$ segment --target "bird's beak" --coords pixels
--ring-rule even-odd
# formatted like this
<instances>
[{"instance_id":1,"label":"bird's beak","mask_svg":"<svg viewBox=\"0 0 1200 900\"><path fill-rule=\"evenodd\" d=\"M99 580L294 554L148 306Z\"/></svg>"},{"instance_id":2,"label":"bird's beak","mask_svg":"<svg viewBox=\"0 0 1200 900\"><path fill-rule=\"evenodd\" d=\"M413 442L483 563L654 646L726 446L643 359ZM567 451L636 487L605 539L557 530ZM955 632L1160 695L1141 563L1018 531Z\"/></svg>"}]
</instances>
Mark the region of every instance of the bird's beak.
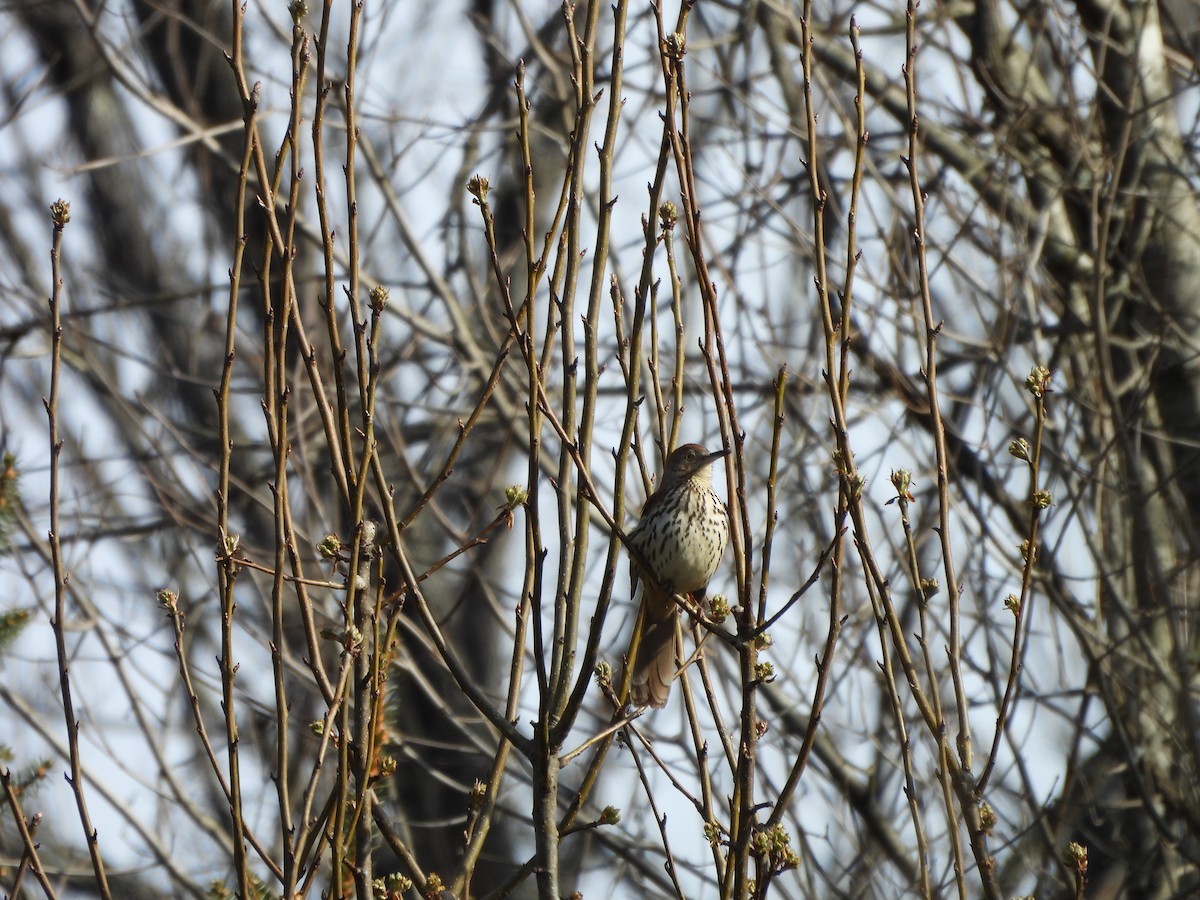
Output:
<instances>
[{"instance_id":1,"label":"bird's beak","mask_svg":"<svg viewBox=\"0 0 1200 900\"><path fill-rule=\"evenodd\" d=\"M720 459L729 455L731 449L725 448L710 453L704 458L703 463L705 465L709 465Z\"/></svg>"}]
</instances>

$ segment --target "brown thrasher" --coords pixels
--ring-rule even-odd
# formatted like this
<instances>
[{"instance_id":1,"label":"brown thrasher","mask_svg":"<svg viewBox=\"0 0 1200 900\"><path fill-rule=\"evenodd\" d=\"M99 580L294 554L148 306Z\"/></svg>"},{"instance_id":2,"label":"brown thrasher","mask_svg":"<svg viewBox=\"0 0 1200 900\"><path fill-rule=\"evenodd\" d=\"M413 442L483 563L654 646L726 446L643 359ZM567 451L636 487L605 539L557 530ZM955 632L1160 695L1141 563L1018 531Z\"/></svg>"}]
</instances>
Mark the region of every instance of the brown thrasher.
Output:
<instances>
[{"instance_id":1,"label":"brown thrasher","mask_svg":"<svg viewBox=\"0 0 1200 900\"><path fill-rule=\"evenodd\" d=\"M712 463L728 454L727 449L711 453L695 442L677 448L667 459L659 486L647 499L636 527L628 535L629 542L642 557L631 561L631 579L634 596L641 587L640 637L635 637L636 648L632 666L630 697L635 706L665 706L671 682L676 675L675 642L678 605L673 597L677 594L689 595L700 602L724 552L730 530L725 504L711 491ZM652 570L650 577L644 577L643 563Z\"/></svg>"}]
</instances>

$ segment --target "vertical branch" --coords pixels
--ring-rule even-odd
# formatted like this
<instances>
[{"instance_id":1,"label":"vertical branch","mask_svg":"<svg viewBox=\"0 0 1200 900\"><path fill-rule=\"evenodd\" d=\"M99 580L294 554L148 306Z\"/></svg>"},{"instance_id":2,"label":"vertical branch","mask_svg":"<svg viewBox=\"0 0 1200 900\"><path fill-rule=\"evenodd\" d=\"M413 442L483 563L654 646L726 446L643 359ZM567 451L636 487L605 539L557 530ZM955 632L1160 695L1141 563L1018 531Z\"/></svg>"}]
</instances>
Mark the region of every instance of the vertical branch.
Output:
<instances>
[{"instance_id":1,"label":"vertical branch","mask_svg":"<svg viewBox=\"0 0 1200 900\"><path fill-rule=\"evenodd\" d=\"M486 783L476 785L472 791L470 810L461 867L451 886L451 891L457 896L469 895L471 880L493 822L500 790L513 743L501 733ZM503 274L496 239L494 218L487 200L488 180L476 174L468 183L467 188L481 212L485 243L489 252L497 285L509 317L509 331L499 353L486 389L467 425L473 424L499 380L502 368L513 343L524 340L521 327L524 305L520 314L513 306L509 283ZM531 531L526 525L526 565L515 613L515 624L504 715L504 721L517 721L526 657L526 644L535 576L539 563L533 558ZM528 506L530 491L518 486L510 487L507 495L511 510L520 505ZM451 456L451 461L465 435L464 430Z\"/></svg>"},{"instance_id":2,"label":"vertical branch","mask_svg":"<svg viewBox=\"0 0 1200 900\"><path fill-rule=\"evenodd\" d=\"M625 34L628 0L619 0L613 7L613 44L609 87L609 106L603 141L596 149L599 160L599 210L587 313L583 321L585 338L584 357L585 375L583 408L580 416L579 439L580 458L589 460L600 377L597 327L601 318L601 302L606 293L612 298L616 280L606 274L609 251L612 211L616 201L612 185L612 172L624 100L622 96ZM615 542L609 542L609 560L597 599L588 641L575 683L567 694L571 669L567 669L563 677L563 703L555 713L560 717L552 738L554 744L561 745L578 714L587 685L592 681L596 644L592 639L601 633L611 595ZM579 599L583 586L586 541L591 517L584 480L581 474L577 479L577 492L580 498L572 583L564 640L566 646L573 648L578 644ZM619 522L624 499L614 496L614 515ZM586 141L578 135L575 143L581 154ZM595 36L585 41L593 49L587 58L593 58ZM589 29L594 33L596 27L589 9ZM619 317L620 304L613 301L614 315ZM623 491L623 478L618 476L614 482ZM595 84L592 73L587 84Z\"/></svg>"},{"instance_id":3,"label":"vertical branch","mask_svg":"<svg viewBox=\"0 0 1200 900\"><path fill-rule=\"evenodd\" d=\"M350 560L346 603L347 613L360 643L354 658L353 710L350 716L352 747L349 760L354 778L354 815L350 818L345 836L354 839L354 879L359 900L372 898L373 866L372 854L373 818L362 815L369 791L377 705L383 699L378 687L378 668L383 650L379 644L379 604L371 602L369 571L376 554L376 524L364 521L364 506L367 477L375 451L374 406L376 368L373 364L386 291L372 292L373 334L367 335L368 324L360 302L360 256L355 158L358 138L355 90L362 0L351 3L344 91L346 158L344 170L347 201L348 283L346 292L354 344L361 421L362 453L355 473L348 469L352 487L349 513L351 521L358 523ZM349 466L354 458L352 446L348 444L346 458ZM377 584L374 596L378 598L381 587Z\"/></svg>"},{"instance_id":4,"label":"vertical branch","mask_svg":"<svg viewBox=\"0 0 1200 900\"><path fill-rule=\"evenodd\" d=\"M353 777L352 812L347 818L344 834L348 852L353 838L353 874L358 900L372 900L373 863L372 838L374 832L373 818L362 815L371 794L370 785L373 763L372 747L375 741L375 715L381 695L378 682L380 657L379 612L383 588L377 577L372 579L372 569L377 557L377 525L371 521L363 521L357 529L348 574L347 608L352 624L352 633L356 646L352 655L353 682L352 686L353 706L349 715L351 731L342 733L344 741L348 736L351 742L349 761Z\"/></svg>"},{"instance_id":5,"label":"vertical branch","mask_svg":"<svg viewBox=\"0 0 1200 900\"><path fill-rule=\"evenodd\" d=\"M336 308L334 232L326 195L325 154L323 127L329 96L332 86L327 76L328 42L332 3L326 2L323 7L319 33L315 40L317 51L317 78L312 130L314 171L314 189L323 253L323 287L320 304L326 318L326 334L329 346L338 410L337 428L341 446L352 447L349 408L343 364L346 352L342 341ZM335 474L345 483L352 476L348 468Z\"/></svg>"},{"instance_id":6,"label":"vertical branch","mask_svg":"<svg viewBox=\"0 0 1200 900\"><path fill-rule=\"evenodd\" d=\"M359 131L356 122L355 92L359 29L363 0L353 0L350 6L349 33L347 41L347 59L344 83L344 101L346 156L344 171L347 202L348 287L347 296L355 345L360 402L366 404L365 392L368 380L366 352L364 347L366 323L360 304L360 257L355 159Z\"/></svg>"},{"instance_id":7,"label":"vertical branch","mask_svg":"<svg viewBox=\"0 0 1200 900\"><path fill-rule=\"evenodd\" d=\"M859 42L861 31L852 15L849 34L855 61L856 91L854 101L855 113L856 139L854 167L851 180L847 221L846 271L841 294L841 311L838 330L841 336L841 354L838 372L838 392L844 405L848 396L850 371L849 360L852 337L851 332L854 280L861 253L857 248L857 215L866 160L866 150L869 139L866 120L866 73L863 55Z\"/></svg>"},{"instance_id":8,"label":"vertical branch","mask_svg":"<svg viewBox=\"0 0 1200 900\"><path fill-rule=\"evenodd\" d=\"M683 401L683 378L686 350L681 280L678 271L674 239L674 230L677 223L678 209L675 203L668 200L659 206L657 212L661 233L659 239L663 247L668 271L667 280L673 328L672 376L671 380L672 392L669 402L663 395L661 365L663 342L660 336L659 316L661 309L659 298L661 282L656 280L649 288L649 309L650 341L646 361L651 380L650 387L654 401L651 413L655 422L654 441L659 448L660 460L665 461L675 447L682 419ZM670 425L667 419L667 408L671 409Z\"/></svg>"},{"instance_id":9,"label":"vertical branch","mask_svg":"<svg viewBox=\"0 0 1200 900\"><path fill-rule=\"evenodd\" d=\"M948 464L945 435L937 386L937 338L942 326L935 318L932 306L926 248L925 199L921 186L919 172L919 122L916 106L916 0L909 0L906 15L906 63L903 70L908 108L908 154L903 161L909 173L915 223L913 233L915 255L918 267L920 300L925 330L925 351L924 378L929 406L930 428L935 447L939 509L939 526L937 530L941 544L949 610L949 644L947 651L957 708L958 727L957 746L961 767L969 772L972 766L972 744L966 692L962 682L961 661L960 590L952 556Z\"/></svg>"},{"instance_id":10,"label":"vertical branch","mask_svg":"<svg viewBox=\"0 0 1200 900\"><path fill-rule=\"evenodd\" d=\"M560 763L554 750L539 741L534 749L533 818L532 823L535 833L538 892L540 900L554 900L561 896L559 885L559 829L557 812L558 784Z\"/></svg>"},{"instance_id":11,"label":"vertical branch","mask_svg":"<svg viewBox=\"0 0 1200 900\"><path fill-rule=\"evenodd\" d=\"M74 707L69 676L69 660L66 642L66 605L67 579L62 557L59 512L59 482L61 453L63 445L58 428L58 407L62 352L62 323L61 319L62 281L60 267L63 231L70 220L70 204L62 199L51 204L53 235L51 252L52 292L49 301L51 323L51 372L49 398L43 401L48 419L50 448L49 497L50 528L48 536L55 586L54 616L51 623L55 639L60 688L66 727L70 773L68 777L87 845L97 889L102 897L111 897L105 868L99 849L97 832L90 819L84 791L79 750L79 728Z\"/></svg>"},{"instance_id":12,"label":"vertical branch","mask_svg":"<svg viewBox=\"0 0 1200 900\"><path fill-rule=\"evenodd\" d=\"M568 153L567 204L560 255L556 268L556 280L561 270L562 288L558 298L558 330L561 337L561 362L563 377L561 424L575 439L575 457L590 464L591 438L595 407L595 382L590 375L596 370L595 327L603 291L603 272L594 272L587 313L583 314L585 386L582 410L577 411L579 379L578 353L575 342L576 296L578 288L588 139L596 102L594 60L599 2L587 3L583 35L577 36L573 6L562 7L572 54L576 112ZM588 504L578 502L583 475L577 472L575 490L571 489L572 452L563 446L559 454L558 498L560 533L560 569L555 599L553 645L549 679L551 689L549 715L558 718L568 697L574 658L590 528ZM602 231L597 240L605 240Z\"/></svg>"},{"instance_id":13,"label":"vertical branch","mask_svg":"<svg viewBox=\"0 0 1200 900\"><path fill-rule=\"evenodd\" d=\"M908 0L906 15L906 63L903 70L908 118L908 155L902 159L909 173L914 215L913 241L919 276L919 292L924 325L925 352L924 377L929 408L929 425L935 446L938 492L939 534L949 610L949 643L947 655L955 698L958 723L957 746L958 757L954 765L944 745L944 723L939 719L936 726L939 743L939 768L942 776L949 828L954 829L957 818L951 795L957 796L985 894L989 898L1000 895L995 879L995 861L988 852L986 835L980 820L979 795L971 779L973 757L968 700L961 673L960 591L952 553L948 470L949 463L937 384L937 338L942 327L933 314L926 249L925 199L919 177L919 121L916 108L916 0ZM961 892L966 891L960 866L959 883Z\"/></svg>"},{"instance_id":14,"label":"vertical branch","mask_svg":"<svg viewBox=\"0 0 1200 900\"><path fill-rule=\"evenodd\" d=\"M341 897L346 894L347 846L347 818L354 805L350 785L352 769L350 737L354 732L351 721L352 705L344 699L337 708L337 761L335 779L328 803L332 808L330 820L326 826L329 836L331 855L331 875L330 894ZM347 608L343 616L346 626L343 638L343 667L350 675L351 682L347 688L346 697L355 689L352 683L356 670L356 656L361 653L360 635L353 630L353 612ZM348 581L353 584L356 580L356 573L350 570ZM360 537L356 530L356 544Z\"/></svg>"},{"instance_id":15,"label":"vertical branch","mask_svg":"<svg viewBox=\"0 0 1200 900\"><path fill-rule=\"evenodd\" d=\"M35 815L31 821L26 821L19 799L19 788L15 787L10 769L0 767L0 781L23 848L23 856L8 896L20 898L22 873L28 864L48 900L56 900L57 896L41 862L35 835L41 820L41 814Z\"/></svg>"},{"instance_id":16,"label":"vertical branch","mask_svg":"<svg viewBox=\"0 0 1200 900\"><path fill-rule=\"evenodd\" d=\"M238 201L235 212L236 242L230 276L230 295L226 325L226 354L217 398L220 453L217 496L218 556L218 586L221 610L221 655L219 661L222 690L222 713L224 718L228 773L228 790L234 850L234 872L240 894L247 897L250 887L245 845L236 710L234 686L236 667L233 661L233 620L235 612L235 589L239 568L234 559L240 540L229 529L230 475L233 447L230 425L230 388L235 357L237 304L246 243L244 210L250 166L258 151L256 122L259 108L259 86L250 91L243 77L241 81L245 139L243 163L239 176ZM230 61L235 73L241 71L242 37L245 10L237 0L233 0L233 37Z\"/></svg>"},{"instance_id":17,"label":"vertical branch","mask_svg":"<svg viewBox=\"0 0 1200 900\"><path fill-rule=\"evenodd\" d=\"M674 250L674 229L677 219L677 206L668 202L659 207L667 262L672 314L676 335L676 352L674 356L674 369L671 380L672 394L671 406L672 412L670 428L666 440L666 450L674 449L678 441L684 406L684 368L686 356L683 338L683 309L681 283Z\"/></svg>"},{"instance_id":18,"label":"vertical branch","mask_svg":"<svg viewBox=\"0 0 1200 900\"><path fill-rule=\"evenodd\" d=\"M668 274L667 288L669 292L674 338L673 366L671 379L672 395L671 400L672 414L669 429L660 423L660 437L664 462L675 447L681 425L684 406L684 385L686 350L682 291L674 240L678 211L676 205L668 201L659 208L659 215ZM657 330L658 309L656 305L652 312L652 333L651 359L657 361L659 350ZM652 368L657 405L660 410L664 407L661 392L661 379L656 366Z\"/></svg>"},{"instance_id":19,"label":"vertical branch","mask_svg":"<svg viewBox=\"0 0 1200 900\"><path fill-rule=\"evenodd\" d=\"M619 0L613 7L613 45L608 89L609 105L602 144L596 147L599 164L598 218L594 243L592 275L588 295L588 309L584 319L584 395L578 431L579 456L586 461L590 459L600 374L597 331L608 280L607 271L612 213L616 200L613 190L612 173L623 103L622 97L625 30L628 0ZM578 620L583 589L591 515L589 505L583 497L583 480L579 479L576 486L581 498L578 508L571 586L568 591L567 614L562 640L572 663L578 639ZM594 62L598 14L602 4L590 3L582 50L583 74L582 106L574 142L579 159L584 159L591 113L600 93L595 88ZM555 713L562 716L567 699L578 701L573 691L568 698L572 668L568 663L562 675L563 703ZM580 164L578 174L573 177L583 191L583 168ZM555 743L560 743L565 735L561 728L556 730ZM566 716L573 721L574 713L569 711ZM573 253L570 260L577 260L579 253Z\"/></svg>"},{"instance_id":20,"label":"vertical branch","mask_svg":"<svg viewBox=\"0 0 1200 900\"><path fill-rule=\"evenodd\" d=\"M374 817L364 816L372 793L370 788L379 749L377 740L383 726L384 702L383 674L390 641L381 634L383 595L382 563L378 548L378 523L365 519L363 506L369 468L376 462L376 443L374 426L379 367L377 352L388 291L380 286L370 291L371 309L370 335L364 338L367 354L368 382L359 389L363 400L363 453L356 476L352 516L358 523L350 556L346 606L351 624L350 632L358 644L351 663L354 673L353 743L351 758L355 780L354 813L348 826L355 839L355 880L359 897L368 900L372 895Z\"/></svg>"},{"instance_id":21,"label":"vertical branch","mask_svg":"<svg viewBox=\"0 0 1200 900\"><path fill-rule=\"evenodd\" d=\"M767 491L765 520L766 526L761 552L761 569L755 622L760 625L766 621L767 596L773 540L778 518L776 489L778 473L778 465L784 418L785 399L788 375L787 366L779 367L774 384L775 398L771 447L768 463Z\"/></svg>"},{"instance_id":22,"label":"vertical branch","mask_svg":"<svg viewBox=\"0 0 1200 900\"><path fill-rule=\"evenodd\" d=\"M266 358L275 364L267 384L275 389L267 395L268 429L274 454L275 471L272 486L275 529L274 571L271 598L272 635L270 645L275 698L276 740L275 779L284 858L284 880L285 896L294 889L297 876L289 774L289 708L284 673L285 611L285 573L292 528L288 497L288 458L290 450L288 416L290 389L287 383L287 363L288 307L296 301L290 292L295 255L294 237L298 210L301 178L298 137L302 121L302 103L309 58L308 37L298 25L293 26L291 105L291 117L279 155L290 154L291 170L284 245L281 249L284 269L282 308L276 310L270 349Z\"/></svg>"},{"instance_id":23,"label":"vertical branch","mask_svg":"<svg viewBox=\"0 0 1200 900\"><path fill-rule=\"evenodd\" d=\"M1022 633L1027 637L1031 619L1033 584L1041 515L1051 504L1051 492L1040 488L1042 449L1046 418L1046 396L1050 389L1050 372L1042 367L1035 367L1025 382L1026 388L1035 398L1033 446L1023 438L1014 440L1008 449L1011 455L1028 463L1030 477L1029 518L1023 550L1024 555L1020 595L1006 598L1006 606L1014 615L1014 629L1007 681L997 716L996 728L991 749L976 788L982 797L996 765L999 748L1009 716L1018 696L1022 654L1025 646Z\"/></svg>"},{"instance_id":24,"label":"vertical branch","mask_svg":"<svg viewBox=\"0 0 1200 900\"><path fill-rule=\"evenodd\" d=\"M543 708L549 699L549 677L542 618L543 564L545 552L541 536L540 485L541 413L536 399L539 395L540 376L534 340L534 298L539 268L535 254L533 229L535 201L529 116L530 104L524 90L525 65L523 61L518 63L514 84L518 111L518 139L522 156L523 185L525 192L525 220L523 229L527 278L526 294L518 311L512 307L512 298L507 293L507 281L497 267L496 275L508 300L507 307L524 361L527 390L528 500L526 522L526 563L534 575L528 590L532 622L535 671L539 689L539 708ZM485 197L481 189L481 207Z\"/></svg>"},{"instance_id":25,"label":"vertical branch","mask_svg":"<svg viewBox=\"0 0 1200 900\"><path fill-rule=\"evenodd\" d=\"M340 734L334 725L340 718L353 669L350 653L344 649L342 653L337 682L323 718L315 725L321 739L314 755L311 772L302 798L298 829L294 839L294 845L299 848L296 854L298 871L307 870L306 880L310 882L318 870L322 845L327 842L329 808L328 804L320 816L313 816L313 810L327 754L335 735ZM334 796L331 792L330 802Z\"/></svg>"},{"instance_id":26,"label":"vertical branch","mask_svg":"<svg viewBox=\"0 0 1200 900\"><path fill-rule=\"evenodd\" d=\"M916 637L929 683L928 692L937 721L944 721L944 715L936 670L928 642L928 600L936 591L935 582L921 578L916 542L909 514L909 505L914 499L910 493L911 475L907 470L892 471L891 480L898 494L894 499L898 507L904 539L905 556L904 562L918 607L918 625ZM920 873L923 896L930 896L927 843L924 826L920 816L910 754L904 754L906 788L919 852ZM962 849L957 828L950 828L946 839L951 843L955 864L956 880L961 894L965 889ZM955 819L952 800L945 791L942 779L948 822ZM901 738L907 741L907 724L900 719ZM939 764L939 773L945 773L944 764ZM947 750L943 745L938 751L944 754Z\"/></svg>"},{"instance_id":27,"label":"vertical branch","mask_svg":"<svg viewBox=\"0 0 1200 900\"><path fill-rule=\"evenodd\" d=\"M843 578L845 524L849 511L846 493L840 489L835 514L835 533L830 549L829 623L824 647L816 661L818 673L807 729L799 751L786 780L779 792L768 825L773 826L779 824L802 777L815 744L835 649L844 620L840 614ZM849 393L850 312L853 296L854 275L860 255L856 248L857 234L857 210L865 164L865 151L868 138L865 106L866 94L863 56L858 44L860 32L853 15L850 22L849 34L856 61L857 87L855 99L857 143L847 219L847 260L845 278L841 294L841 313L837 328L841 336L841 348L836 393L843 408ZM823 217L815 216L815 227L823 227ZM811 46L804 42L802 52L807 55ZM807 105L811 105L811 89L805 96ZM811 68L805 68L806 78L811 75ZM810 159L810 175L815 170ZM773 521L772 516L768 521L769 528Z\"/></svg>"},{"instance_id":28,"label":"vertical branch","mask_svg":"<svg viewBox=\"0 0 1200 900\"><path fill-rule=\"evenodd\" d=\"M556 816L558 781L558 761L551 747L551 707L553 698L544 628L543 603L545 590L543 572L545 553L541 536L539 506L539 471L543 412L540 401L545 374L539 366L534 335L535 314L534 297L542 268L535 249L535 197L529 113L530 104L524 90L524 62L518 65L515 82L519 120L518 139L522 156L525 218L523 231L525 253L526 293L519 312L513 309L510 297L508 307L525 363L528 457L528 498L526 522L526 564L533 574L529 590L529 613L532 619L535 670L537 675L539 716L535 724L532 746L528 748L533 769L533 812L539 893L543 897L558 897L558 834Z\"/></svg>"}]
</instances>

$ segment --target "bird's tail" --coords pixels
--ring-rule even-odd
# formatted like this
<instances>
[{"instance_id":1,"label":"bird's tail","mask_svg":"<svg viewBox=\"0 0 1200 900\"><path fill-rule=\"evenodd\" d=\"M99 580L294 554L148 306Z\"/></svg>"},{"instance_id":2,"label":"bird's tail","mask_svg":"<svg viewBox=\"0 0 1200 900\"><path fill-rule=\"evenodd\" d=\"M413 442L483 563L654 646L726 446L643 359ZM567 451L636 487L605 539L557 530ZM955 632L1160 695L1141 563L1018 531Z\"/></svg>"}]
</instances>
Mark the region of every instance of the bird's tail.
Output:
<instances>
[{"instance_id":1,"label":"bird's tail","mask_svg":"<svg viewBox=\"0 0 1200 900\"><path fill-rule=\"evenodd\" d=\"M651 610L655 604L648 603L641 627L641 636L637 643L630 682L630 698L634 705L660 708L666 705L671 685L677 671L676 656L677 609L669 599L665 617L654 615Z\"/></svg>"}]
</instances>

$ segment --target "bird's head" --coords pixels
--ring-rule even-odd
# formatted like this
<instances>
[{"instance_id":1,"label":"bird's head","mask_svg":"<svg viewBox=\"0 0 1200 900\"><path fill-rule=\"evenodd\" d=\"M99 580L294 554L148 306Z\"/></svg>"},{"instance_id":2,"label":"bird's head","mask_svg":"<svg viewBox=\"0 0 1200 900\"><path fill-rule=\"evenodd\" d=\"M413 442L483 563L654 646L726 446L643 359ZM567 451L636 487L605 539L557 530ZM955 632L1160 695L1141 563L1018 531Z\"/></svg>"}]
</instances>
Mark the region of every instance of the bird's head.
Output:
<instances>
[{"instance_id":1,"label":"bird's head","mask_svg":"<svg viewBox=\"0 0 1200 900\"><path fill-rule=\"evenodd\" d=\"M700 444L691 443L680 446L671 453L666 462L663 484L676 483L696 478L707 482L711 482L711 466L717 460L727 455L729 451L726 449L710 452Z\"/></svg>"}]
</instances>

